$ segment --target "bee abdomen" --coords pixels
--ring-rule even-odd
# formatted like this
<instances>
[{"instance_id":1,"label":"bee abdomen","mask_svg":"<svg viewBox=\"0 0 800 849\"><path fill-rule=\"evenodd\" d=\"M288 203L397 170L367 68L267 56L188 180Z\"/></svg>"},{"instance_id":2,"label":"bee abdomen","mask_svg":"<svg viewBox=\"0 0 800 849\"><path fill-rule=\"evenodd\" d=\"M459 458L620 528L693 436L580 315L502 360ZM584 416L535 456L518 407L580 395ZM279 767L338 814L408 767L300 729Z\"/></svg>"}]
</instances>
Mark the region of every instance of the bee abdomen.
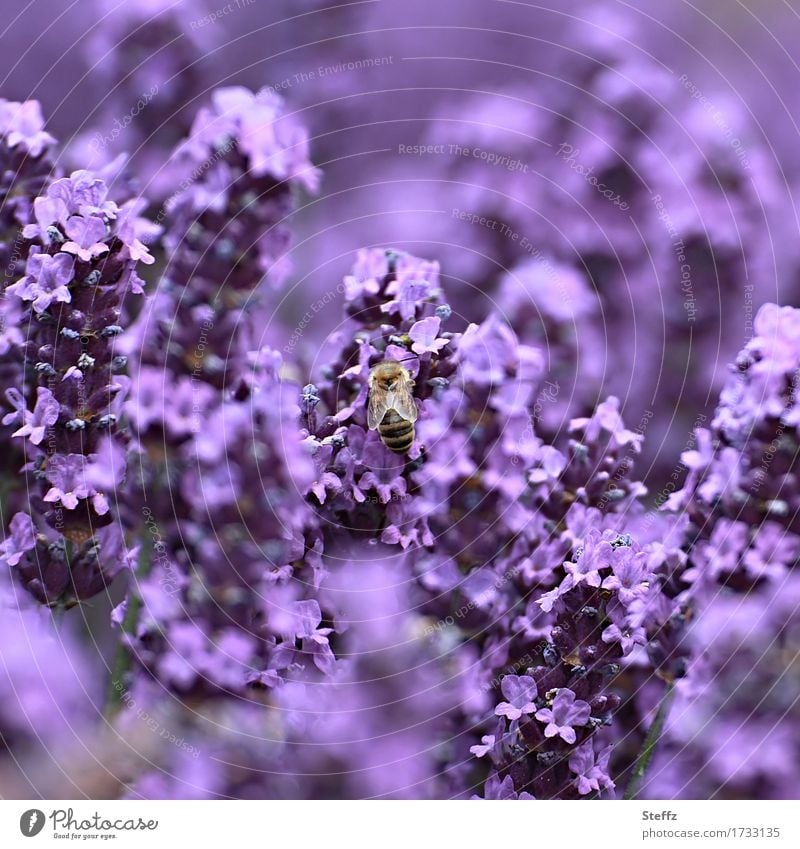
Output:
<instances>
[{"instance_id":1,"label":"bee abdomen","mask_svg":"<svg viewBox=\"0 0 800 849\"><path fill-rule=\"evenodd\" d=\"M404 419L394 410L388 410L378 428L378 431L385 446L396 453L406 453L413 443L415 435L414 424Z\"/></svg>"}]
</instances>

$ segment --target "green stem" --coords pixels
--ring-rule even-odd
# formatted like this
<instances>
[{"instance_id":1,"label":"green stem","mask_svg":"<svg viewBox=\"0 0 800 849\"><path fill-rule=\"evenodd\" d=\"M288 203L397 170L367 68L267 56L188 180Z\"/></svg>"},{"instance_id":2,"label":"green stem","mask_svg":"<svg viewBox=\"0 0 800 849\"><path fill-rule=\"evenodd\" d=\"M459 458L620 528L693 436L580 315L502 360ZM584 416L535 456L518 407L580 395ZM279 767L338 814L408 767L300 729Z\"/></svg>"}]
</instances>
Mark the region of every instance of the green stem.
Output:
<instances>
[{"instance_id":1,"label":"green stem","mask_svg":"<svg viewBox=\"0 0 800 849\"><path fill-rule=\"evenodd\" d=\"M632 774L623 797L626 801L635 799L638 793L661 736L675 691L674 682L668 683L655 717L648 732L638 758L633 768Z\"/></svg>"},{"instance_id":2,"label":"green stem","mask_svg":"<svg viewBox=\"0 0 800 849\"><path fill-rule=\"evenodd\" d=\"M119 708L126 688L125 679L131 664L130 653L123 638L118 646L109 684L106 711L107 715L113 714ZM128 603L122 625L123 635L134 636L142 604L140 594L129 590ZM141 544L134 581L138 582L148 574L150 566L150 540L149 535L145 534Z\"/></svg>"}]
</instances>

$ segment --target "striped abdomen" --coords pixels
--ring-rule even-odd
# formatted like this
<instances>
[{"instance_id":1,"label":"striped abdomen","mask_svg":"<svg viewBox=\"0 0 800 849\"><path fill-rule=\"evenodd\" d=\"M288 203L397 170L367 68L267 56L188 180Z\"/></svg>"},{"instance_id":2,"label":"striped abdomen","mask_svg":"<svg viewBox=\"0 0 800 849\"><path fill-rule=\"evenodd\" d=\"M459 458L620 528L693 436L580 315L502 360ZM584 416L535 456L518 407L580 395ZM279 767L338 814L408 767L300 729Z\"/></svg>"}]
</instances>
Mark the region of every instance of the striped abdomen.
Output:
<instances>
[{"instance_id":1,"label":"striped abdomen","mask_svg":"<svg viewBox=\"0 0 800 849\"><path fill-rule=\"evenodd\" d=\"M385 414L378 428L381 439L387 448L399 454L406 453L411 446L415 436L414 423L402 418L394 409L390 409Z\"/></svg>"}]
</instances>

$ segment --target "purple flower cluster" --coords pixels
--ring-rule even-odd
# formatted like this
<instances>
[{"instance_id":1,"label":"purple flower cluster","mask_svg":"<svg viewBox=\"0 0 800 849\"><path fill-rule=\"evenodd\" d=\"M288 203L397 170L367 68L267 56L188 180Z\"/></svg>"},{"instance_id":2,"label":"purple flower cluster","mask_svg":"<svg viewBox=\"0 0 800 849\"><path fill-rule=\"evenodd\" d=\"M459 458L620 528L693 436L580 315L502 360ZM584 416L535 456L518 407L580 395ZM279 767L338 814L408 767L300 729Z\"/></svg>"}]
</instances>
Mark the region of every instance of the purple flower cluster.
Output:
<instances>
[{"instance_id":1,"label":"purple flower cluster","mask_svg":"<svg viewBox=\"0 0 800 849\"><path fill-rule=\"evenodd\" d=\"M150 570L136 584L117 617L121 622L129 604L142 605L135 628L127 642L136 662L169 689L184 694L243 693L248 687L271 688L300 663L314 665L326 673L334 662L316 593L321 577L321 564L305 557L304 533L310 521L300 493L312 480L311 464L302 451L294 424L297 414L294 384L283 385L278 376L279 358L265 349L257 366L258 387L245 399L228 399L207 413L207 428L176 450L173 502L180 514L163 513L164 505L144 508L144 519L155 546Z\"/></svg>"},{"instance_id":2,"label":"purple flower cluster","mask_svg":"<svg viewBox=\"0 0 800 849\"><path fill-rule=\"evenodd\" d=\"M33 200L42 192L53 167L51 152L56 140L45 130L40 104L36 101L20 103L0 100L0 217L0 264L3 276L0 282L0 377L5 386L17 386L23 383L21 348L24 341L22 322L23 306L17 298L7 296L7 286L24 273L27 245L22 229L33 220ZM0 432L7 445L0 463L4 476L10 481L9 488L15 490L15 476L24 462L22 452L8 440L12 429L2 424ZM12 409L4 396L0 401L0 410L4 415Z\"/></svg>"},{"instance_id":3,"label":"purple flower cluster","mask_svg":"<svg viewBox=\"0 0 800 849\"><path fill-rule=\"evenodd\" d=\"M620 674L621 663L636 647L647 644L651 610L662 604L660 583L652 568L649 552L635 544L629 535L612 530L591 530L564 566L565 576L555 588L540 596L536 602L543 612L552 615L550 631L526 656L530 666L520 674L507 674L499 681L503 701L496 705L497 729L471 750L479 757L488 757L494 767L486 786L486 798L508 797L565 798L595 794L615 788L608 766L613 737L606 730L621 699L612 689L613 679Z\"/></svg>"},{"instance_id":4,"label":"purple flower cluster","mask_svg":"<svg viewBox=\"0 0 800 849\"><path fill-rule=\"evenodd\" d=\"M442 330L442 321L453 316L438 282L438 267L406 254L373 250L362 254L343 287L347 316L328 343L333 351L322 382L306 386L301 395L301 421L318 475L307 496L320 515L324 549L346 535L355 540L375 536L408 550L422 607L433 622L427 629L479 654L471 674L479 692L462 703L451 753L443 767L457 795L472 771L458 764L476 730L486 725L484 696L500 687L508 691L519 676L505 674L559 657L558 635L575 610L554 611L555 598L571 589L580 607L600 608L608 620L599 656L591 697L593 705L608 704L604 721L619 698L603 689L638 643L658 656L672 617L680 610L679 601L663 590L671 579L668 547L650 542L669 523L659 519L644 548L601 577L588 555L569 558L604 533L629 552L630 540L621 529L643 525L645 487L633 476L634 462L641 450L642 433L624 427L616 397L602 402L591 417L571 421L567 437L549 445L536 434L536 405L542 385L542 358L537 350L519 344L513 331L496 315L457 334ZM369 370L386 358L408 363L420 409L415 444L400 459L382 445L378 434L365 429ZM589 747L579 749L587 773L595 777L608 758L608 744L589 762ZM559 778L545 793L564 796L575 788ZM506 777L489 776L486 793L493 794ZM566 688L572 673L564 666L557 687ZM579 584L604 597L584 599ZM613 590L620 601L607 607L606 595ZM566 693L553 710L560 716ZM552 662L543 668L555 681ZM613 551L607 538L602 550Z\"/></svg>"},{"instance_id":5,"label":"purple flower cluster","mask_svg":"<svg viewBox=\"0 0 800 849\"><path fill-rule=\"evenodd\" d=\"M800 550L797 528L797 424L796 415L800 310L768 304L760 309L754 320L755 335L738 356L709 429L697 431L697 448L682 455L688 474L683 489L673 495L666 505L688 515L683 541L687 554L680 575L684 596L695 609L694 620L675 632L673 642L681 643L692 661L668 726L669 744L656 764L647 790L654 795L682 796L718 792L776 798L795 793L796 776L793 739L798 722L791 665L785 662L796 651L797 567Z\"/></svg>"},{"instance_id":6,"label":"purple flower cluster","mask_svg":"<svg viewBox=\"0 0 800 849\"><path fill-rule=\"evenodd\" d=\"M0 185L0 259L4 274L3 284L15 277L24 262L21 246L21 228L32 220L33 200L41 193L53 167L50 153L56 141L45 129L40 104L33 100L22 103L0 100L0 171L2 178Z\"/></svg>"},{"instance_id":7,"label":"purple flower cluster","mask_svg":"<svg viewBox=\"0 0 800 849\"><path fill-rule=\"evenodd\" d=\"M177 146L171 165L181 188L167 201L164 245L171 255L157 290L140 315L125 347L138 356L133 369L133 393L127 407L142 449L140 507L154 552L149 570L137 582L116 619L124 623L129 608L141 608L132 632L124 636L138 671L145 670L164 686L187 697L272 688L305 662L327 673L335 663L317 594L323 570L303 492L312 482L311 464L299 441L296 386L283 380L281 357L260 342L271 309L262 285L275 289L286 277L289 234L284 221L292 212L296 187L314 187L317 173L308 163L303 132L282 116L280 101L266 91L256 95L242 88L216 90L210 107L200 110L189 137Z\"/></svg>"},{"instance_id":8,"label":"purple flower cluster","mask_svg":"<svg viewBox=\"0 0 800 849\"><path fill-rule=\"evenodd\" d=\"M199 110L188 137L178 144L169 163L172 184L177 186L158 217L166 223L163 243L169 258L154 298L147 305L127 346L140 357L138 394L146 398L140 406L166 392L164 371L218 387L227 386L247 367L247 354L262 347L274 308L263 289L274 291L283 283L289 268L286 253L291 239L287 224L298 188L315 189L319 174L308 161L306 133L283 113L280 98L266 90L255 94L243 88L227 88L214 91L210 105Z\"/></svg>"},{"instance_id":9,"label":"purple flower cluster","mask_svg":"<svg viewBox=\"0 0 800 849\"><path fill-rule=\"evenodd\" d=\"M691 520L691 563L685 579L714 589L720 583L743 592L762 583L783 579L800 554L798 515L800 496L797 480L798 416L797 379L798 365L797 340L800 336L800 313L792 308L768 304L760 309L754 321L755 336L738 356L709 429L697 430L696 448L683 454L682 461L689 471L683 489L671 496L666 506L686 511Z\"/></svg>"},{"instance_id":10,"label":"purple flower cluster","mask_svg":"<svg viewBox=\"0 0 800 849\"><path fill-rule=\"evenodd\" d=\"M399 456L384 445L378 432L367 428L367 403L370 369L383 360L397 360L415 381L415 401L421 409L417 430L424 431L428 405L445 390L457 368L461 335L444 329L453 312L443 298L438 278L438 264L390 250L371 249L360 252L352 274L344 280L345 319L328 342L332 352L318 383L305 386L301 399L301 418L305 447L314 460L317 476L309 490L309 499L318 506L323 532L329 536L344 532L358 536L379 537L382 542L404 547L434 544L427 517L428 507L416 493L418 487L413 470L426 462L421 441L417 438L406 455Z\"/></svg>"},{"instance_id":11,"label":"purple flower cluster","mask_svg":"<svg viewBox=\"0 0 800 849\"><path fill-rule=\"evenodd\" d=\"M349 559L344 551L330 567L330 577L323 586L324 599L333 612L337 631L342 634L339 674L325 682L303 686L296 682L278 693L278 706L291 734L284 761L295 776L296 794L306 798L441 798L447 788L443 766L448 738L455 728L455 716L472 697L468 666L457 658L445 657L442 644L427 638L419 615L413 610L414 582L407 556L378 548L376 560Z\"/></svg>"},{"instance_id":12,"label":"purple flower cluster","mask_svg":"<svg viewBox=\"0 0 800 849\"><path fill-rule=\"evenodd\" d=\"M664 737L641 795L646 798L798 798L798 755L797 732L800 722L797 697L798 681L795 659L798 651L798 613L800 598L797 575L747 594L722 593L699 616L690 636L697 655L670 711Z\"/></svg>"},{"instance_id":13,"label":"purple flower cluster","mask_svg":"<svg viewBox=\"0 0 800 849\"><path fill-rule=\"evenodd\" d=\"M7 388L6 396L13 409L2 422L13 427L12 439L23 441L30 510L17 513L10 522L11 533L4 545L3 563L14 569L36 598L49 604L87 598L99 593L129 560L114 504L126 467L126 437L119 418L128 383L125 357L116 354L115 340L123 331L123 302L128 294L142 296L144 289L136 267L154 261L139 237L151 231L151 225L138 215L142 203L134 199L120 206L108 199L108 186L91 172L78 170L69 176L52 181L33 204L33 220L22 232L29 245L24 276L6 288L6 294L21 305L19 349L24 359L23 383Z\"/></svg>"}]
</instances>

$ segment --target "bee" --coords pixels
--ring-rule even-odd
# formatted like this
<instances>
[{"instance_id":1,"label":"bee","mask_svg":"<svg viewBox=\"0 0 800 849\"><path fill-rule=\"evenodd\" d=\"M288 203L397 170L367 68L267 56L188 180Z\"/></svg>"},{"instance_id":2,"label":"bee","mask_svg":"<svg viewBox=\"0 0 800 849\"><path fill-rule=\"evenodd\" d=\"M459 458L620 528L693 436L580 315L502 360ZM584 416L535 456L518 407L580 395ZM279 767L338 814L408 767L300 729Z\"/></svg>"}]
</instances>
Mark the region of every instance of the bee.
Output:
<instances>
[{"instance_id":1,"label":"bee","mask_svg":"<svg viewBox=\"0 0 800 849\"><path fill-rule=\"evenodd\" d=\"M418 411L412 393L414 382L406 368L397 360L387 360L373 367L369 377L368 426L369 430L377 430L385 446L395 453L405 454L412 445L415 435L414 423L418 417Z\"/></svg>"}]
</instances>

